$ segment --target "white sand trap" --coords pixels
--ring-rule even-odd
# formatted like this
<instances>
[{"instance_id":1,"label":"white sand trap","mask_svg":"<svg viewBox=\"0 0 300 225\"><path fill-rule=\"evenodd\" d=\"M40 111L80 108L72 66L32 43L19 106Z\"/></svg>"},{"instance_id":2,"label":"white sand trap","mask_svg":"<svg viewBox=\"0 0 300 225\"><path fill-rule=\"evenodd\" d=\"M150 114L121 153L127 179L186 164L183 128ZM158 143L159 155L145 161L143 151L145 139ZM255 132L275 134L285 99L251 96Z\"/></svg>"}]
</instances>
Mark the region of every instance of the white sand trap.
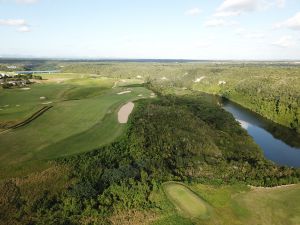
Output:
<instances>
[{"instance_id":1,"label":"white sand trap","mask_svg":"<svg viewBox=\"0 0 300 225\"><path fill-rule=\"evenodd\" d=\"M143 77L139 75L137 76L136 77L136 78L141 79Z\"/></svg>"},{"instance_id":2,"label":"white sand trap","mask_svg":"<svg viewBox=\"0 0 300 225\"><path fill-rule=\"evenodd\" d=\"M32 88L21 88L21 90L30 90Z\"/></svg>"},{"instance_id":3,"label":"white sand trap","mask_svg":"<svg viewBox=\"0 0 300 225\"><path fill-rule=\"evenodd\" d=\"M120 95L127 94L133 92L131 91L124 91L116 94Z\"/></svg>"},{"instance_id":4,"label":"white sand trap","mask_svg":"<svg viewBox=\"0 0 300 225\"><path fill-rule=\"evenodd\" d=\"M117 82L118 84L117 80L115 83L114 81L114 84L112 88L113 89L117 87Z\"/></svg>"},{"instance_id":5,"label":"white sand trap","mask_svg":"<svg viewBox=\"0 0 300 225\"><path fill-rule=\"evenodd\" d=\"M143 94L139 94L138 97L143 97Z\"/></svg>"},{"instance_id":6,"label":"white sand trap","mask_svg":"<svg viewBox=\"0 0 300 225\"><path fill-rule=\"evenodd\" d=\"M52 104L52 102L45 102L41 104L44 104L42 105Z\"/></svg>"},{"instance_id":7,"label":"white sand trap","mask_svg":"<svg viewBox=\"0 0 300 225\"><path fill-rule=\"evenodd\" d=\"M165 77L162 77L161 80L169 80Z\"/></svg>"},{"instance_id":8,"label":"white sand trap","mask_svg":"<svg viewBox=\"0 0 300 225\"><path fill-rule=\"evenodd\" d=\"M194 82L194 83L198 83L202 81L205 77L206 76L201 76L203 77L197 78Z\"/></svg>"},{"instance_id":9,"label":"white sand trap","mask_svg":"<svg viewBox=\"0 0 300 225\"><path fill-rule=\"evenodd\" d=\"M150 98L155 98L156 96L156 94L155 93L151 93L150 96Z\"/></svg>"},{"instance_id":10,"label":"white sand trap","mask_svg":"<svg viewBox=\"0 0 300 225\"><path fill-rule=\"evenodd\" d=\"M39 98L41 99L39 100L45 100L47 98L43 96Z\"/></svg>"},{"instance_id":11,"label":"white sand trap","mask_svg":"<svg viewBox=\"0 0 300 225\"><path fill-rule=\"evenodd\" d=\"M128 102L127 104L123 105L120 109L118 113L118 119L119 123L123 124L127 123L129 116L131 113L134 107L134 103L132 102Z\"/></svg>"}]
</instances>

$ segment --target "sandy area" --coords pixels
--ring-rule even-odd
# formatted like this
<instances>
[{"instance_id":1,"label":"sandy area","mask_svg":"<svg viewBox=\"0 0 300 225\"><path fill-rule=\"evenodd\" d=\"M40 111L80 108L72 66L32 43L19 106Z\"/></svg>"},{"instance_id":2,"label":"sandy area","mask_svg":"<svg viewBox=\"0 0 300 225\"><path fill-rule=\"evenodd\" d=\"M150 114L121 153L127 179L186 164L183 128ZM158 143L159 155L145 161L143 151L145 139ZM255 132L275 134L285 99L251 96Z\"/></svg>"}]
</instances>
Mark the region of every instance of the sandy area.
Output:
<instances>
[{"instance_id":1,"label":"sandy area","mask_svg":"<svg viewBox=\"0 0 300 225\"><path fill-rule=\"evenodd\" d=\"M198 83L202 81L202 80L206 78L207 77L203 76L199 78L197 78L194 82L194 83Z\"/></svg>"},{"instance_id":2,"label":"sandy area","mask_svg":"<svg viewBox=\"0 0 300 225\"><path fill-rule=\"evenodd\" d=\"M127 104L123 105L120 109L118 113L118 119L119 123L123 124L127 123L129 115L130 115L134 107L134 103L132 102L128 102Z\"/></svg>"},{"instance_id":3,"label":"sandy area","mask_svg":"<svg viewBox=\"0 0 300 225\"><path fill-rule=\"evenodd\" d=\"M114 84L112 88L113 89L117 87L118 81L117 81L115 82L114 83Z\"/></svg>"},{"instance_id":4,"label":"sandy area","mask_svg":"<svg viewBox=\"0 0 300 225\"><path fill-rule=\"evenodd\" d=\"M219 80L218 85L225 85L226 83L226 81L220 81Z\"/></svg>"},{"instance_id":5,"label":"sandy area","mask_svg":"<svg viewBox=\"0 0 300 225\"><path fill-rule=\"evenodd\" d=\"M156 96L156 94L155 93L151 93L150 96L150 98L155 98Z\"/></svg>"},{"instance_id":6,"label":"sandy area","mask_svg":"<svg viewBox=\"0 0 300 225\"><path fill-rule=\"evenodd\" d=\"M116 94L120 95L127 94L127 93L131 93L131 91L124 91Z\"/></svg>"}]
</instances>

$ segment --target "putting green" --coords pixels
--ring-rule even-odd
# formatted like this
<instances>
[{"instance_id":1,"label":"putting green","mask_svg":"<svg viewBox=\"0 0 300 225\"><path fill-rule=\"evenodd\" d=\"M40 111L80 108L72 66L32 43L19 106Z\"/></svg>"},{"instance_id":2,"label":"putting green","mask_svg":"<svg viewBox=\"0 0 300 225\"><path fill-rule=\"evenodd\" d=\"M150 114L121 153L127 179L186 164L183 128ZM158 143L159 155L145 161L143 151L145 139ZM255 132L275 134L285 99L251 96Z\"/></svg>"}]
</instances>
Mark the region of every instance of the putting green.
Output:
<instances>
[{"instance_id":1,"label":"putting green","mask_svg":"<svg viewBox=\"0 0 300 225\"><path fill-rule=\"evenodd\" d=\"M170 183L165 183L163 186L166 194L169 199L180 212L185 216L191 218L207 218L209 215L209 209L207 203L205 202L200 198L193 192L188 188L182 184L173 182L168 182Z\"/></svg>"}]
</instances>

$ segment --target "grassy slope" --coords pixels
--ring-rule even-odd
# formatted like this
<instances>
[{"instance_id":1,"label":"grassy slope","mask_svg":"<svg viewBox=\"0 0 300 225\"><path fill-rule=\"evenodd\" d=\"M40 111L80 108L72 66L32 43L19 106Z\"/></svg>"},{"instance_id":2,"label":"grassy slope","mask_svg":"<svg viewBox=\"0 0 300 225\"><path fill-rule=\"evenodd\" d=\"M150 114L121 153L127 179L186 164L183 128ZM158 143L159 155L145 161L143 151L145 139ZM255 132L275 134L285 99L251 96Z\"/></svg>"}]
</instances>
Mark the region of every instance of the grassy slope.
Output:
<instances>
[{"instance_id":1,"label":"grassy slope","mask_svg":"<svg viewBox=\"0 0 300 225\"><path fill-rule=\"evenodd\" d=\"M114 85L115 79L99 79L83 77L79 78L75 76L73 79L60 83L53 82L33 85L31 90L22 92L21 90L6 90L2 91L3 101L8 102L16 102L28 109L40 107L40 100L38 96L46 96L48 101L52 101L53 108L29 124L10 132L6 133L0 134L1 152L0 160L1 178L10 176L19 175L19 172L26 173L40 167L43 168L47 165L41 161L72 154L91 150L108 143L112 141L121 134L125 126L117 123L117 112L120 106L128 101L137 99L139 94L143 94L147 97L151 92L142 87L133 87L131 93L122 95L117 95L117 93L127 88L123 87L111 88ZM15 120L23 120L25 113L17 107L11 110L4 110L3 119L10 117ZM64 78L62 74L51 79ZM26 92L25 102L21 101L24 97L23 92Z\"/></svg>"},{"instance_id":2,"label":"grassy slope","mask_svg":"<svg viewBox=\"0 0 300 225\"><path fill-rule=\"evenodd\" d=\"M259 224L264 225L281 225L285 224L294 225L300 224L300 207L299 203L300 199L300 185L285 186L277 188L250 188L246 186L235 185L223 186L215 186L199 184L195 184L189 186L198 196L206 201L211 207L211 216L207 219L200 219L196 220L191 218L191 220L185 224L204 224L245 225ZM152 224L161 224L162 225L175 223L179 218L184 219L180 217L181 212L175 208L165 207L161 219ZM160 195L161 201L166 198L163 194ZM194 205L185 204L189 207L193 207ZM185 214L187 217L189 214Z\"/></svg>"}]
</instances>

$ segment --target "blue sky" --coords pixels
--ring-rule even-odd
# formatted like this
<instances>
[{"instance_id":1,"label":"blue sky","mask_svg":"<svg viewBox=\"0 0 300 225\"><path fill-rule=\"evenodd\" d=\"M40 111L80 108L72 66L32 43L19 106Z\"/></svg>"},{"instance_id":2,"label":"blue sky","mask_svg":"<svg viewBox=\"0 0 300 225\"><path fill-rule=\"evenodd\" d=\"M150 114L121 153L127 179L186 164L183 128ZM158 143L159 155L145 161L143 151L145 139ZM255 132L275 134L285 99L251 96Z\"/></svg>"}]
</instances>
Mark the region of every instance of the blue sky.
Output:
<instances>
[{"instance_id":1,"label":"blue sky","mask_svg":"<svg viewBox=\"0 0 300 225\"><path fill-rule=\"evenodd\" d=\"M300 0L141 0L37 0L0 0L0 56L69 57L100 58L153 58L210 59L250 59L254 60L291 59L300 59Z\"/></svg>"}]
</instances>

